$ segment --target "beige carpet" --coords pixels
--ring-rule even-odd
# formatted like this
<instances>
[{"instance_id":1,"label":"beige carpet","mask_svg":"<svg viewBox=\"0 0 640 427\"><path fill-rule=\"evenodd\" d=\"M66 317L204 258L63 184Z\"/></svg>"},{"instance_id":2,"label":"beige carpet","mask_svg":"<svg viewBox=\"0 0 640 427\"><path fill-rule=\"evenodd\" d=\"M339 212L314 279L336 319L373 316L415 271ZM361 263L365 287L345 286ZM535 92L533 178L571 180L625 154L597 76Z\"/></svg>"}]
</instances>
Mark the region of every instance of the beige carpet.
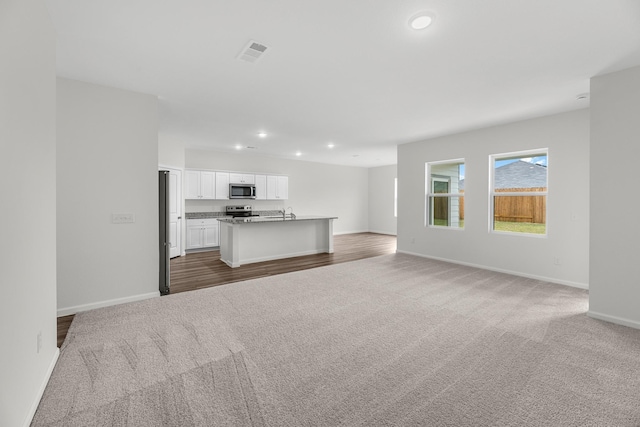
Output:
<instances>
[{"instance_id":1,"label":"beige carpet","mask_svg":"<svg viewBox=\"0 0 640 427\"><path fill-rule=\"evenodd\" d=\"M58 362L32 424L36 426L536 426L640 426L640 331L587 318L588 292L559 285L404 255L397 254L249 281L81 313L73 321Z\"/></svg>"}]
</instances>

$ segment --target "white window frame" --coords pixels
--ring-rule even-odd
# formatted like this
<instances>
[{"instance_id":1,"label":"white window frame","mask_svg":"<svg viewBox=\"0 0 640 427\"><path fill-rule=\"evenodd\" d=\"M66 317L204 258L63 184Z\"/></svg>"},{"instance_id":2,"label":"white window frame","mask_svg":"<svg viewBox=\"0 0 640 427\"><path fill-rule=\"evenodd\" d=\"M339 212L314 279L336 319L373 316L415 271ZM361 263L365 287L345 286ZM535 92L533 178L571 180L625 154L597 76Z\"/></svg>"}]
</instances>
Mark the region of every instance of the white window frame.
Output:
<instances>
[{"instance_id":1,"label":"white window frame","mask_svg":"<svg viewBox=\"0 0 640 427\"><path fill-rule=\"evenodd\" d=\"M452 197L457 197L459 199L466 196L466 194L457 193L434 193L433 181L431 178L431 167L435 165L450 164L465 164L465 158L460 158L458 159L454 159L441 161L427 162L425 164L425 208L424 221L425 227L432 228L457 230L462 231L465 227L454 227L450 225L445 226L433 224L431 204L431 200L433 197L446 197L449 205L449 213L451 210L451 203ZM451 187L451 179L436 177L435 180L442 182L449 182L449 192Z\"/></svg>"},{"instance_id":2,"label":"white window frame","mask_svg":"<svg viewBox=\"0 0 640 427\"><path fill-rule=\"evenodd\" d=\"M548 172L549 160L549 148L539 148L541 149L526 150L522 151L494 154L489 156L489 209L488 228L490 233L514 236L521 236L543 238L547 238L549 230L548 225L548 213L549 207L548 202L549 176ZM494 218L495 196L545 196L546 200L545 225L545 234L528 233L494 230ZM535 157L541 155L545 155L547 159L547 191L541 192L495 192L495 161L517 158Z\"/></svg>"}]
</instances>

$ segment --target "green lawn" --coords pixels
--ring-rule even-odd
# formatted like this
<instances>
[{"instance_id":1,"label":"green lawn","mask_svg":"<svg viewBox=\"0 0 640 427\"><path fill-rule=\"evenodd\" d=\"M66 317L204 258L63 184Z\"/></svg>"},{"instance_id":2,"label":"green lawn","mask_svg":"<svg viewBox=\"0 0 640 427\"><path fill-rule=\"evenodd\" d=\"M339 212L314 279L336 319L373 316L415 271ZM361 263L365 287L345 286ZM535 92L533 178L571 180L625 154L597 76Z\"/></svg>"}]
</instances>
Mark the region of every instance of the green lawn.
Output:
<instances>
[{"instance_id":1,"label":"green lawn","mask_svg":"<svg viewBox=\"0 0 640 427\"><path fill-rule=\"evenodd\" d=\"M546 224L533 223L517 222L496 221L494 225L494 230L499 231L523 233L538 234L545 234L546 230ZM447 220L443 219L434 219L434 225L439 226L447 226ZM464 228L464 220L460 220L459 228Z\"/></svg>"},{"instance_id":2,"label":"green lawn","mask_svg":"<svg viewBox=\"0 0 640 427\"><path fill-rule=\"evenodd\" d=\"M434 221L433 225L440 226L448 226L447 220L445 219L434 219ZM463 228L464 226L464 220L460 220L460 223L459 228Z\"/></svg>"},{"instance_id":3,"label":"green lawn","mask_svg":"<svg viewBox=\"0 0 640 427\"><path fill-rule=\"evenodd\" d=\"M496 221L494 224L494 230L498 231L515 232L523 233L540 234L545 234L546 230L546 224L534 223L518 222L514 222Z\"/></svg>"}]
</instances>

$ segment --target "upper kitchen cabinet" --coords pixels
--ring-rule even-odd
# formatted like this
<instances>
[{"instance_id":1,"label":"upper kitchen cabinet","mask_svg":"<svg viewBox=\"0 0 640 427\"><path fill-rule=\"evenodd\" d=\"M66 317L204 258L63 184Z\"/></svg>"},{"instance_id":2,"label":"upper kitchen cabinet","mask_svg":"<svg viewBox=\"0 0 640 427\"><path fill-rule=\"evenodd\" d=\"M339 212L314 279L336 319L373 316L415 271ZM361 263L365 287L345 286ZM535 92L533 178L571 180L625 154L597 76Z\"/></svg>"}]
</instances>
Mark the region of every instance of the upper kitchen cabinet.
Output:
<instances>
[{"instance_id":1,"label":"upper kitchen cabinet","mask_svg":"<svg viewBox=\"0 0 640 427\"><path fill-rule=\"evenodd\" d=\"M267 198L267 180L266 182L267 176L265 175L255 175L256 198L256 200L266 200Z\"/></svg>"},{"instance_id":2,"label":"upper kitchen cabinet","mask_svg":"<svg viewBox=\"0 0 640 427\"><path fill-rule=\"evenodd\" d=\"M216 172L215 175L216 179L215 196L216 199L229 199L229 187L230 179L230 175L235 175L225 172Z\"/></svg>"},{"instance_id":3,"label":"upper kitchen cabinet","mask_svg":"<svg viewBox=\"0 0 640 427\"><path fill-rule=\"evenodd\" d=\"M270 200L284 200L288 199L288 176L282 176L270 175L266 177L266 198Z\"/></svg>"},{"instance_id":4,"label":"upper kitchen cabinet","mask_svg":"<svg viewBox=\"0 0 640 427\"><path fill-rule=\"evenodd\" d=\"M229 173L230 181L228 182L233 183L255 184L255 175L251 174L231 173Z\"/></svg>"},{"instance_id":5,"label":"upper kitchen cabinet","mask_svg":"<svg viewBox=\"0 0 640 427\"><path fill-rule=\"evenodd\" d=\"M186 170L185 173L185 199L214 199L215 197L216 175L215 172L209 171Z\"/></svg>"}]
</instances>

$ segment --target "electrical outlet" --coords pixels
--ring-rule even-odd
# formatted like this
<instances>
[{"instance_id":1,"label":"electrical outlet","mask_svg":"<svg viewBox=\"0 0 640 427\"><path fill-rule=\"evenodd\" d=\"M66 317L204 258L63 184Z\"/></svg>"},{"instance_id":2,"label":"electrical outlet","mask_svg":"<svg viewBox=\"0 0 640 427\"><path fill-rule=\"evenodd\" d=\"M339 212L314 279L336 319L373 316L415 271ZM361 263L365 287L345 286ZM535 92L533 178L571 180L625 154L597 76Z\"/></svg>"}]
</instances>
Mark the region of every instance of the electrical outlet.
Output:
<instances>
[{"instance_id":1,"label":"electrical outlet","mask_svg":"<svg viewBox=\"0 0 640 427\"><path fill-rule=\"evenodd\" d=\"M120 214L112 214L111 217L111 221L113 224L134 223L135 221L135 215L132 213L122 213Z\"/></svg>"},{"instance_id":2,"label":"electrical outlet","mask_svg":"<svg viewBox=\"0 0 640 427\"><path fill-rule=\"evenodd\" d=\"M561 265L561 259L558 257L554 257L553 260L553 264L556 265Z\"/></svg>"},{"instance_id":3,"label":"electrical outlet","mask_svg":"<svg viewBox=\"0 0 640 427\"><path fill-rule=\"evenodd\" d=\"M42 333L40 330L37 335L37 353L40 353L40 351L42 347Z\"/></svg>"}]
</instances>

